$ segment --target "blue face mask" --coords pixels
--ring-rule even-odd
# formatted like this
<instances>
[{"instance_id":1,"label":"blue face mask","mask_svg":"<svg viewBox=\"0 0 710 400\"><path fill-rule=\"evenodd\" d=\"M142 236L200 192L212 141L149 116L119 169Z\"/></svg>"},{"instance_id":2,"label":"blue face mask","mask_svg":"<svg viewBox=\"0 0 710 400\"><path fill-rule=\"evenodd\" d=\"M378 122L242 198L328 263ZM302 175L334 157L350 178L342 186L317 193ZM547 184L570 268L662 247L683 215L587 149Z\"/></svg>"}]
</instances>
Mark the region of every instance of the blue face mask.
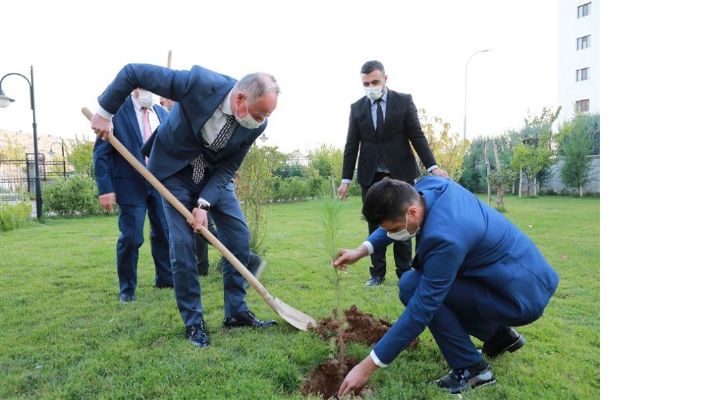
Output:
<instances>
[{"instance_id":1,"label":"blue face mask","mask_svg":"<svg viewBox=\"0 0 710 400\"><path fill-rule=\"evenodd\" d=\"M386 236L395 241L406 241L414 238L419 231L419 225L415 232L411 233L407 230L408 220L408 214L405 214L405 226L403 229L396 232L386 232Z\"/></svg>"}]
</instances>

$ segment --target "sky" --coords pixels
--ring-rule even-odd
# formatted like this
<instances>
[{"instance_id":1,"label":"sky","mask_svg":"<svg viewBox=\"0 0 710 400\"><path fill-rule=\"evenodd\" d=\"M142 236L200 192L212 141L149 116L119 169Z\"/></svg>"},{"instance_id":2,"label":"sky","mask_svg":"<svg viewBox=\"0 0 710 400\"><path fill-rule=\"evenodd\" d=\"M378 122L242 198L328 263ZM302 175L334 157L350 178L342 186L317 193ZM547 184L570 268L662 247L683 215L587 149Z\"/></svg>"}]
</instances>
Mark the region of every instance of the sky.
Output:
<instances>
[{"instance_id":1,"label":"sky","mask_svg":"<svg viewBox=\"0 0 710 400\"><path fill-rule=\"evenodd\" d=\"M100 2L78 1L59 2L3 0L2 11L3 29L13 34L0 42L0 74L19 72L29 77L30 64L34 66L38 134L51 134L69 138L93 135L79 109L85 106L95 111L98 97L123 65L134 62L166 65L168 51L172 50L172 68L188 69L197 64L238 79L249 72L261 71L273 74L283 90L266 132L268 143L285 151L306 150L325 144L344 146L350 105L364 95L358 70L366 60L377 59L384 63L390 89L411 94L417 107L452 124L452 130L463 136L463 120L467 117L467 137L498 135L521 126L528 112L538 112L543 108L557 105L557 0L495 2L471 1L301 1L205 2L198 8L195 2L123 1L119 7L96 6ZM1 88L17 102L0 111L0 129L32 131L28 84L18 77L7 77ZM476 50L493 49L472 57L468 70L468 92L464 88L467 60Z\"/></svg>"}]
</instances>

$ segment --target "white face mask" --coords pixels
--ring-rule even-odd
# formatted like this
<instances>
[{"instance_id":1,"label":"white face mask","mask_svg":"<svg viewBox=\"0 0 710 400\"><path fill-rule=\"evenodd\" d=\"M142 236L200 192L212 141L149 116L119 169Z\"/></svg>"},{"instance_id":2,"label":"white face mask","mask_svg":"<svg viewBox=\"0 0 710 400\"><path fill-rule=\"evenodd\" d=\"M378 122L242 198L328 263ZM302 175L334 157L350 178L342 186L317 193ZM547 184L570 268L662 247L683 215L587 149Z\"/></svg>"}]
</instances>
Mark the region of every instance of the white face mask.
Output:
<instances>
[{"instance_id":1,"label":"white face mask","mask_svg":"<svg viewBox=\"0 0 710 400\"><path fill-rule=\"evenodd\" d=\"M248 103L245 102L245 106L247 111L245 117L241 118L235 114L234 116L237 122L245 128L248 129L256 129L260 127L264 123L266 119L260 122L256 121L248 112Z\"/></svg>"},{"instance_id":2,"label":"white face mask","mask_svg":"<svg viewBox=\"0 0 710 400\"><path fill-rule=\"evenodd\" d=\"M148 108L150 108L153 104L153 95L151 92L140 89L138 89L138 94L137 101L141 107Z\"/></svg>"},{"instance_id":3,"label":"white face mask","mask_svg":"<svg viewBox=\"0 0 710 400\"><path fill-rule=\"evenodd\" d=\"M370 100L375 101L383 96L384 92L383 86L378 86L374 87L366 87L364 88L366 96L367 96Z\"/></svg>"},{"instance_id":4,"label":"white face mask","mask_svg":"<svg viewBox=\"0 0 710 400\"><path fill-rule=\"evenodd\" d=\"M414 238L419 231L419 226L414 233L410 233L407 229L408 219L408 214L405 214L405 227L401 230L392 233L388 232L385 234L391 239L397 241L406 241Z\"/></svg>"}]
</instances>

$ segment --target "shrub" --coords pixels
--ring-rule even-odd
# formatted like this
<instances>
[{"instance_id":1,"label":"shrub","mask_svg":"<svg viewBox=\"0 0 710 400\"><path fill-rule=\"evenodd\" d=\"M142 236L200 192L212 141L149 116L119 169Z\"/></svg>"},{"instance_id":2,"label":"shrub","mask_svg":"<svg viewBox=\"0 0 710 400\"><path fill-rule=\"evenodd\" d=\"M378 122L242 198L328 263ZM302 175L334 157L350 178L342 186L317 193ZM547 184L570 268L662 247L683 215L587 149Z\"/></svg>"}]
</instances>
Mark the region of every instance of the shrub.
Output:
<instances>
[{"instance_id":1,"label":"shrub","mask_svg":"<svg viewBox=\"0 0 710 400\"><path fill-rule=\"evenodd\" d=\"M18 228L28 220L32 211L32 207L30 203L26 202L20 202L20 203L4 205L0 205L0 231L9 231Z\"/></svg>"},{"instance_id":2,"label":"shrub","mask_svg":"<svg viewBox=\"0 0 710 400\"><path fill-rule=\"evenodd\" d=\"M59 215L93 215L98 214L101 212L97 199L97 189L94 180L89 177L80 175L75 175L67 180L58 182L45 188L44 203L47 211L55 213Z\"/></svg>"}]
</instances>

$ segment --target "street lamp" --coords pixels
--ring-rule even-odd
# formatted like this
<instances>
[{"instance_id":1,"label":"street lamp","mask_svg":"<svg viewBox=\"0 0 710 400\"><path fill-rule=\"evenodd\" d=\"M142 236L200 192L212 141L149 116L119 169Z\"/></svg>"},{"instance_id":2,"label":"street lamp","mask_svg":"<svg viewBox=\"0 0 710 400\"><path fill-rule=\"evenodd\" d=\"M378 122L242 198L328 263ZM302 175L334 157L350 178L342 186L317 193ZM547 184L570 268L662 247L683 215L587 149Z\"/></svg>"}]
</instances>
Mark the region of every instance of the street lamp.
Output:
<instances>
[{"instance_id":1,"label":"street lamp","mask_svg":"<svg viewBox=\"0 0 710 400\"><path fill-rule=\"evenodd\" d=\"M15 100L5 95L5 94L2 90L2 81L9 76L14 75L22 77L29 84L30 94L30 100L33 119L33 123L34 159L35 181L36 207L37 219L41 221L42 215L42 202L39 169L39 158L38 145L37 128L35 112L34 89L33 68L31 65L30 70L30 79L23 75L18 73L9 73L0 78L0 108L4 108L8 106Z\"/></svg>"},{"instance_id":2,"label":"street lamp","mask_svg":"<svg viewBox=\"0 0 710 400\"><path fill-rule=\"evenodd\" d=\"M468 75L469 65L474 56L480 53L488 52L493 49L482 49L484 50L479 50L473 53L468 59L465 69L465 86L464 91L465 89L464 108L464 129L463 138L465 142L467 135L467 105L468 83Z\"/></svg>"},{"instance_id":3,"label":"street lamp","mask_svg":"<svg viewBox=\"0 0 710 400\"><path fill-rule=\"evenodd\" d=\"M62 138L61 142L53 142L50 144L50 148L48 153L50 157L54 158L55 152L53 151L53 147L55 144L59 144L61 148L62 155L63 173L63 178L66 179L66 164L65 153L64 142Z\"/></svg>"}]
</instances>

